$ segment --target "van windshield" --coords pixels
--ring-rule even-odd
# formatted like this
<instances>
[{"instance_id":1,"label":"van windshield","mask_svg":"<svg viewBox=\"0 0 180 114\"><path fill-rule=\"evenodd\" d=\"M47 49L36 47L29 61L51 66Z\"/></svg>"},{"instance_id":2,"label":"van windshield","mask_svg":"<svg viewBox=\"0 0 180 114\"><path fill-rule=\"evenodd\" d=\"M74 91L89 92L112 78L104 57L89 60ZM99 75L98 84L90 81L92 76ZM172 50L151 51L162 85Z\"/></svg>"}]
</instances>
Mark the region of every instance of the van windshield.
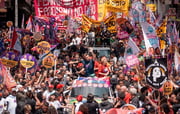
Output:
<instances>
[{"instance_id":1,"label":"van windshield","mask_svg":"<svg viewBox=\"0 0 180 114\"><path fill-rule=\"evenodd\" d=\"M107 95L111 94L109 92L109 87L110 87L109 83L109 79L107 78L102 80L101 78L101 80L97 78L84 78L80 77L79 79L75 80L74 85L73 83L73 87L71 93L70 97L71 96L72 97L76 97L76 96L81 94L82 95L85 97L90 93L91 93L96 97L101 97L102 99L103 94L109 94Z\"/></svg>"},{"instance_id":2,"label":"van windshield","mask_svg":"<svg viewBox=\"0 0 180 114\"><path fill-rule=\"evenodd\" d=\"M93 47L93 51L96 53L98 57L105 56L109 58L110 56L110 48L104 47Z\"/></svg>"}]
</instances>

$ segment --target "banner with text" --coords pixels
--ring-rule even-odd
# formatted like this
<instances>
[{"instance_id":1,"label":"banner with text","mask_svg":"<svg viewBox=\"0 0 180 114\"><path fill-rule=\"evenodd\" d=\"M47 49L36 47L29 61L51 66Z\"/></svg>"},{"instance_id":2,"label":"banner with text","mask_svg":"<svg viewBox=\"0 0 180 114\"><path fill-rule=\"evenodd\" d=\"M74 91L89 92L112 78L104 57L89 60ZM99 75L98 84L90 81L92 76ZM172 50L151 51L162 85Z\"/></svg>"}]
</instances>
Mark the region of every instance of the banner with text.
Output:
<instances>
[{"instance_id":1,"label":"banner with text","mask_svg":"<svg viewBox=\"0 0 180 114\"><path fill-rule=\"evenodd\" d=\"M94 19L97 19L98 15L97 10L97 0L75 0L71 1L74 3L66 3L66 5L60 0L34 0L34 3L36 16L41 16L54 17L58 18L59 14L63 14L64 13L71 17L76 18L83 16L81 15L84 14L85 14ZM67 5L70 4L72 5Z\"/></svg>"},{"instance_id":2,"label":"banner with text","mask_svg":"<svg viewBox=\"0 0 180 114\"><path fill-rule=\"evenodd\" d=\"M2 64L9 68L11 68L15 67L18 63L19 58L18 55L13 52L5 52L1 57Z\"/></svg>"},{"instance_id":3,"label":"banner with text","mask_svg":"<svg viewBox=\"0 0 180 114\"><path fill-rule=\"evenodd\" d=\"M106 13L107 13L105 5L105 0L98 0L98 20L101 21L106 17Z\"/></svg>"},{"instance_id":4,"label":"banner with text","mask_svg":"<svg viewBox=\"0 0 180 114\"><path fill-rule=\"evenodd\" d=\"M136 55L130 55L126 57L126 63L129 67L135 65L139 64L139 61Z\"/></svg>"},{"instance_id":5,"label":"banner with text","mask_svg":"<svg viewBox=\"0 0 180 114\"><path fill-rule=\"evenodd\" d=\"M106 7L108 11L113 12L126 12L127 13L128 12L129 4L129 0L106 0Z\"/></svg>"}]
</instances>

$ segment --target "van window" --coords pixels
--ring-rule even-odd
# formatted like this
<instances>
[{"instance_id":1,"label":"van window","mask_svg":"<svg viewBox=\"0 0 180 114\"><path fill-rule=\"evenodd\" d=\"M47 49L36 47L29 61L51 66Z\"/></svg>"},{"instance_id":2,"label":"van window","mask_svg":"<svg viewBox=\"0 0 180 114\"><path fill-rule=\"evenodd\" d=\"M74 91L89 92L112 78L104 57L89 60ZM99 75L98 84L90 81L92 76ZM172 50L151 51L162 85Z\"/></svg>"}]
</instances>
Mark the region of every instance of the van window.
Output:
<instances>
[{"instance_id":1,"label":"van window","mask_svg":"<svg viewBox=\"0 0 180 114\"><path fill-rule=\"evenodd\" d=\"M98 58L102 56L106 56L108 59L110 56L110 48L106 47L93 47L93 51L97 54Z\"/></svg>"}]
</instances>

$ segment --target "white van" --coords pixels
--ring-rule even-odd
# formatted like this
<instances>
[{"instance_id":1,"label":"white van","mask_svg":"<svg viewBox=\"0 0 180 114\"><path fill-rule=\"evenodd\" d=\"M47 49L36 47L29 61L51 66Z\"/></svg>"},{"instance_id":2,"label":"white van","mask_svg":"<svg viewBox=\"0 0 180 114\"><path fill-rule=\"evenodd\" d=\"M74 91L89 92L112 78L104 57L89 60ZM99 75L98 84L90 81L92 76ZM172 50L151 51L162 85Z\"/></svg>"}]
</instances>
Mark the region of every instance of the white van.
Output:
<instances>
[{"instance_id":1,"label":"white van","mask_svg":"<svg viewBox=\"0 0 180 114\"><path fill-rule=\"evenodd\" d=\"M98 57L105 56L108 58L110 57L110 47L89 47L92 48L95 53L96 53Z\"/></svg>"}]
</instances>

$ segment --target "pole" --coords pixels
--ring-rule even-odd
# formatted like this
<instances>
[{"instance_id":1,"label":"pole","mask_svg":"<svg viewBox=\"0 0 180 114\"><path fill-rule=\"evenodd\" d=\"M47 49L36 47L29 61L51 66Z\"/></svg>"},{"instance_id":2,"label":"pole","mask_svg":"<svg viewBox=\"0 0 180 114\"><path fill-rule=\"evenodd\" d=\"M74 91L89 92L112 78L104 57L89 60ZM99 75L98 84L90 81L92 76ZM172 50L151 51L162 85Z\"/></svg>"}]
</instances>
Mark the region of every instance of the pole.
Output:
<instances>
[{"instance_id":1,"label":"pole","mask_svg":"<svg viewBox=\"0 0 180 114\"><path fill-rule=\"evenodd\" d=\"M8 35L9 39L12 39L11 34L12 31L10 26L9 28ZM12 42L11 41L11 43L12 43Z\"/></svg>"},{"instance_id":2,"label":"pole","mask_svg":"<svg viewBox=\"0 0 180 114\"><path fill-rule=\"evenodd\" d=\"M15 27L18 27L18 0L15 0Z\"/></svg>"},{"instance_id":3,"label":"pole","mask_svg":"<svg viewBox=\"0 0 180 114\"><path fill-rule=\"evenodd\" d=\"M25 75L25 80L27 78L27 74L28 68L26 68Z\"/></svg>"},{"instance_id":4,"label":"pole","mask_svg":"<svg viewBox=\"0 0 180 114\"><path fill-rule=\"evenodd\" d=\"M55 57L55 61L54 70L54 76L56 73L56 71L57 67L56 69L57 59Z\"/></svg>"}]
</instances>

